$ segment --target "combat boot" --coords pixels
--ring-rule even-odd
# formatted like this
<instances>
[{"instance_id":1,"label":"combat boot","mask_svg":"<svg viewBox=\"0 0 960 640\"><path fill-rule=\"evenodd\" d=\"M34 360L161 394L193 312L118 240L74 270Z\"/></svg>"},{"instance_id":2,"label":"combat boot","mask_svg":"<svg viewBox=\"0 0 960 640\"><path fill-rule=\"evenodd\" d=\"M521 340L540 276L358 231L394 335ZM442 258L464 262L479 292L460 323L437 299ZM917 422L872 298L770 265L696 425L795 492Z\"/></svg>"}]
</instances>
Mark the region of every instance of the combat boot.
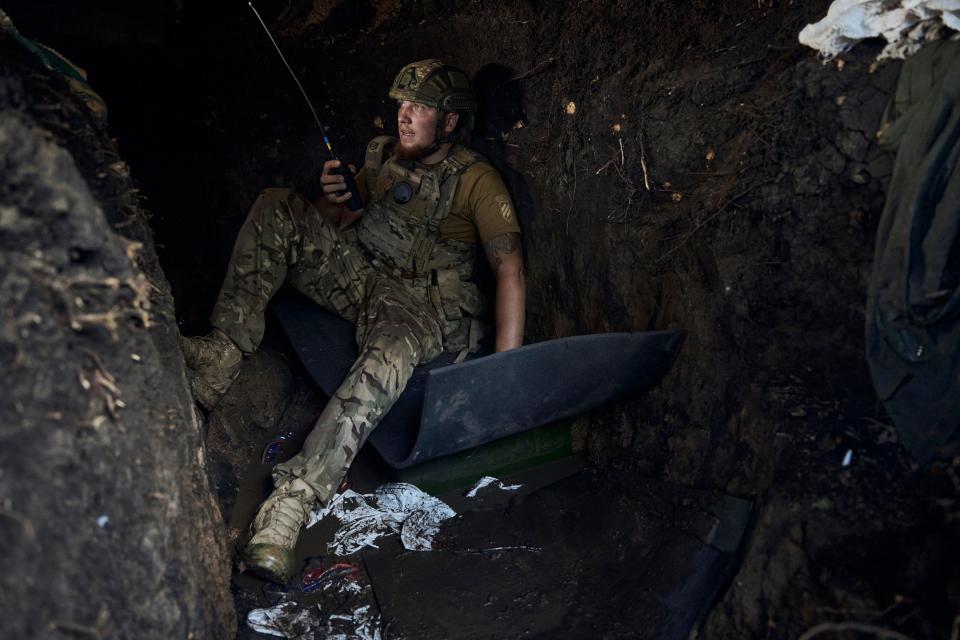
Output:
<instances>
[{"instance_id":1,"label":"combat boot","mask_svg":"<svg viewBox=\"0 0 960 640\"><path fill-rule=\"evenodd\" d=\"M197 337L184 337L178 334L178 342L188 369L188 378L195 398L207 409L211 409L218 403L240 371L243 354L233 341L221 330L215 328L210 334Z\"/></svg>"},{"instance_id":2,"label":"combat boot","mask_svg":"<svg viewBox=\"0 0 960 640\"><path fill-rule=\"evenodd\" d=\"M252 524L254 535L244 548L243 555L244 562L252 572L277 583L286 584L292 576L294 569L294 549L301 530L316 500L315 493L302 479L287 480L277 487L261 506Z\"/></svg>"}]
</instances>

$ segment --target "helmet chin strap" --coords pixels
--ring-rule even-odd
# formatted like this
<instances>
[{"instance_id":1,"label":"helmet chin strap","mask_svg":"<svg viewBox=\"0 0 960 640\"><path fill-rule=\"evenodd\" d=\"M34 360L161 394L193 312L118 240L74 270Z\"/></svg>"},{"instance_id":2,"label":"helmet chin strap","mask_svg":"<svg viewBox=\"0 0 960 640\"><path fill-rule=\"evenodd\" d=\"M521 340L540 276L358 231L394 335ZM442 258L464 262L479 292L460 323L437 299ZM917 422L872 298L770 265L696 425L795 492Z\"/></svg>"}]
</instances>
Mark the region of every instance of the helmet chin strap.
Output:
<instances>
[{"instance_id":1,"label":"helmet chin strap","mask_svg":"<svg viewBox=\"0 0 960 640\"><path fill-rule=\"evenodd\" d=\"M437 123L435 133L435 138L432 144L427 147L423 152L423 157L427 157L437 151L442 144L453 141L453 134L445 134L444 132L446 111L442 109L438 108Z\"/></svg>"}]
</instances>

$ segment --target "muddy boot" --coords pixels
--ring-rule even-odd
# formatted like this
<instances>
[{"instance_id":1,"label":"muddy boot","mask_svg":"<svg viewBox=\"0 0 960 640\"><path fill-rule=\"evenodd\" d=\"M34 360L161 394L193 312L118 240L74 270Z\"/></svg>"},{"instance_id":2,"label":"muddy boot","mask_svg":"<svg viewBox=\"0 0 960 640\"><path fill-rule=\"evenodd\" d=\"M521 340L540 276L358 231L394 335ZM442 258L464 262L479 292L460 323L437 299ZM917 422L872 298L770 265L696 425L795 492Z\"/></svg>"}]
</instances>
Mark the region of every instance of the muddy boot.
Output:
<instances>
[{"instance_id":1,"label":"muddy boot","mask_svg":"<svg viewBox=\"0 0 960 640\"><path fill-rule=\"evenodd\" d=\"M294 479L280 484L261 506L252 524L254 535L244 548L243 557L246 567L254 573L277 583L286 584L292 576L294 569L294 550L301 528L305 524L307 517L315 502L315 495L312 489L300 479Z\"/></svg>"},{"instance_id":2,"label":"muddy boot","mask_svg":"<svg viewBox=\"0 0 960 640\"><path fill-rule=\"evenodd\" d=\"M188 370L188 378L195 398L207 409L211 409L218 403L240 371L243 354L230 338L219 329L214 329L210 334L198 337L184 337L178 334L178 343L183 354Z\"/></svg>"}]
</instances>

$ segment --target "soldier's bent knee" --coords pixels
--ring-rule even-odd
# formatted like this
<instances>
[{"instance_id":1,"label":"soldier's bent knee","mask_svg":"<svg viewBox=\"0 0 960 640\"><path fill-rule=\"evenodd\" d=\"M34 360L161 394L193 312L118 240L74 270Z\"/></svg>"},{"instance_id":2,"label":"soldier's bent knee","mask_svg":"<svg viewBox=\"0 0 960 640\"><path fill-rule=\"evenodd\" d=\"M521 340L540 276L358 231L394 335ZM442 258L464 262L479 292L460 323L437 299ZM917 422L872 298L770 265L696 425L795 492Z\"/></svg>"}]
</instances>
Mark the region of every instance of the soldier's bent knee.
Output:
<instances>
[{"instance_id":1,"label":"soldier's bent knee","mask_svg":"<svg viewBox=\"0 0 960 640\"><path fill-rule=\"evenodd\" d=\"M382 359L387 362L411 362L416 363L423 357L423 345L419 337L407 327L397 326L395 327L384 327L377 331L376 335L372 336L368 345L378 351Z\"/></svg>"}]
</instances>

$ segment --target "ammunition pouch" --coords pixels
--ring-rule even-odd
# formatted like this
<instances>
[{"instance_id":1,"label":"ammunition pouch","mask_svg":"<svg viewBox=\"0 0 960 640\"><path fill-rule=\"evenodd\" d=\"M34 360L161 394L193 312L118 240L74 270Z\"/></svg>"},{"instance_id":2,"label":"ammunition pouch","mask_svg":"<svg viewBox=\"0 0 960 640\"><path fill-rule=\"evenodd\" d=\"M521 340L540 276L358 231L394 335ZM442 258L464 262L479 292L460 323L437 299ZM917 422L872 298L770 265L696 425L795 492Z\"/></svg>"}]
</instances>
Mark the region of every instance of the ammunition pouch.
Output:
<instances>
[{"instance_id":1,"label":"ammunition pouch","mask_svg":"<svg viewBox=\"0 0 960 640\"><path fill-rule=\"evenodd\" d=\"M449 269L431 271L431 283L428 290L431 302L442 320L451 321L459 321L463 316L460 300L461 283L457 271Z\"/></svg>"},{"instance_id":2,"label":"ammunition pouch","mask_svg":"<svg viewBox=\"0 0 960 640\"><path fill-rule=\"evenodd\" d=\"M435 309L443 331L445 346L448 350L461 350L461 359L468 353L475 351L485 332L483 324L477 319L485 312L485 302L476 285L471 282L462 282L456 269L431 270L430 283L427 289L428 299Z\"/></svg>"}]
</instances>

